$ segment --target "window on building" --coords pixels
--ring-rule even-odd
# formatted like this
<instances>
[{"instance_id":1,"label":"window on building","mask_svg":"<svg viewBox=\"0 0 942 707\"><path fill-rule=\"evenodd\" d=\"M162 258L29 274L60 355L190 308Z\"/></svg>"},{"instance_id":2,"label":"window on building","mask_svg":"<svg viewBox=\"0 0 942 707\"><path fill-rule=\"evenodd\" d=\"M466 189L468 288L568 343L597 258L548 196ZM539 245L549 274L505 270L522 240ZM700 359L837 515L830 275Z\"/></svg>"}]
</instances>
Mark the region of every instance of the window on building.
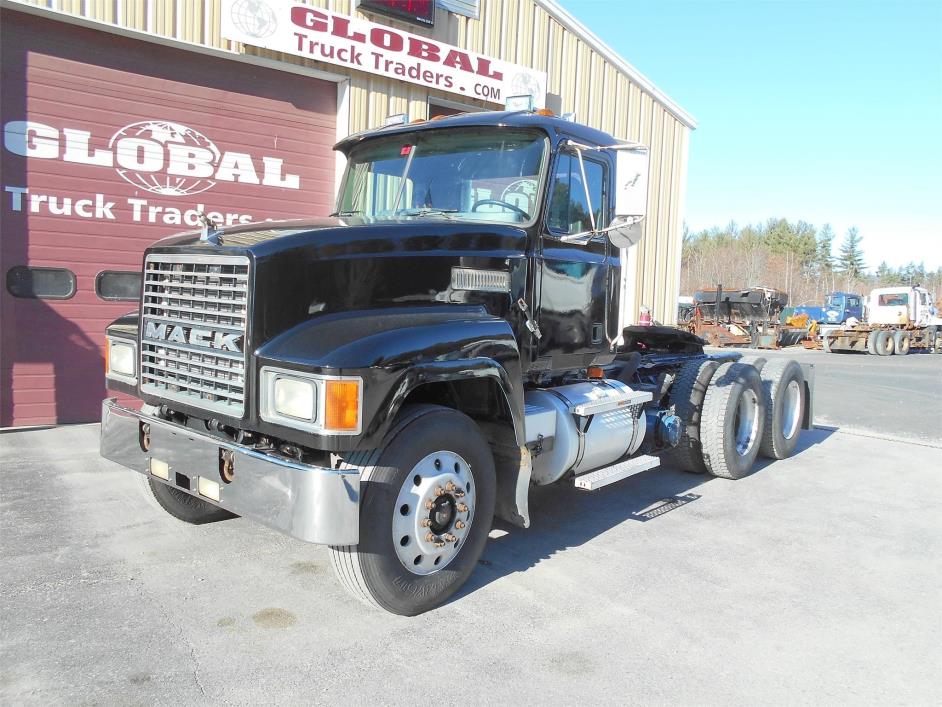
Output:
<instances>
[{"instance_id":1,"label":"window on building","mask_svg":"<svg viewBox=\"0 0 942 707\"><path fill-rule=\"evenodd\" d=\"M570 153L563 153L558 160L555 174L551 186L551 200L549 210L549 226L552 231L561 234L572 234L585 232L591 230L590 207L588 203L578 156ZM591 204L597 228L604 226L605 182L605 165L584 157L583 161Z\"/></svg>"},{"instance_id":2,"label":"window on building","mask_svg":"<svg viewBox=\"0 0 942 707\"><path fill-rule=\"evenodd\" d=\"M437 0L437 5L443 9L453 13L469 17L475 19L479 19L480 15L480 0Z\"/></svg>"},{"instance_id":3,"label":"window on building","mask_svg":"<svg viewBox=\"0 0 942 707\"><path fill-rule=\"evenodd\" d=\"M97 274L95 288L97 296L102 299L112 301L139 301L142 283L141 271L104 271Z\"/></svg>"},{"instance_id":4,"label":"window on building","mask_svg":"<svg viewBox=\"0 0 942 707\"><path fill-rule=\"evenodd\" d=\"M14 266L7 272L6 281L7 290L11 295L21 298L44 299L69 299L75 295L76 289L76 276L72 271L63 268L20 266Z\"/></svg>"}]
</instances>

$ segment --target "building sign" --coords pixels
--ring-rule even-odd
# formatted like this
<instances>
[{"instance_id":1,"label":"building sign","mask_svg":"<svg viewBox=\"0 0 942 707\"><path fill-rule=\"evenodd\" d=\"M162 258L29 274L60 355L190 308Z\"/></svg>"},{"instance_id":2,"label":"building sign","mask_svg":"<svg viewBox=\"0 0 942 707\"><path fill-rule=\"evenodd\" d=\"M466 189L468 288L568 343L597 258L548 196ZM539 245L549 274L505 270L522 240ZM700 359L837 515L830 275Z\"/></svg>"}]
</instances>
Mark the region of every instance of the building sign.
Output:
<instances>
[{"instance_id":1,"label":"building sign","mask_svg":"<svg viewBox=\"0 0 942 707\"><path fill-rule=\"evenodd\" d=\"M545 105L547 73L468 51L424 37L365 20L335 13L286 0L223 0L222 36L231 40L387 77L502 105L507 95L533 94L537 108Z\"/></svg>"},{"instance_id":2,"label":"building sign","mask_svg":"<svg viewBox=\"0 0 942 707\"><path fill-rule=\"evenodd\" d=\"M363 11L379 13L404 21L426 26L433 26L435 22L435 0L358 0L357 8Z\"/></svg>"},{"instance_id":3,"label":"building sign","mask_svg":"<svg viewBox=\"0 0 942 707\"><path fill-rule=\"evenodd\" d=\"M163 120L134 121L111 134L97 135L73 125L57 125L31 120L11 120L3 125L3 148L6 153L33 160L55 161L115 174L133 187L135 196L119 200L105 193L74 193L48 192L18 184L3 184L3 206L13 213L74 217L86 219L187 226L198 226L200 213L206 209L203 203L169 204L146 193L163 197L194 197L224 182L296 190L301 189L300 176L287 171L283 158L221 149L206 135L181 123ZM234 211L210 213L210 218L222 224L248 223L254 220L252 214ZM103 184L110 182L104 173L90 178L90 183Z\"/></svg>"}]
</instances>

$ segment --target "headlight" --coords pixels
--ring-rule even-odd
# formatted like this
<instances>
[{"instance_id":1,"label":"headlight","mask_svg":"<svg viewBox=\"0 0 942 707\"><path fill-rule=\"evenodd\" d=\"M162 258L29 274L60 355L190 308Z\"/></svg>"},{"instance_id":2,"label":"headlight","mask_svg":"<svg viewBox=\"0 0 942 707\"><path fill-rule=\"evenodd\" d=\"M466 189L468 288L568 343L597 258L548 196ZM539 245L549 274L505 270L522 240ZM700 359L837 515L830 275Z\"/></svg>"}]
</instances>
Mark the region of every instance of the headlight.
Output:
<instances>
[{"instance_id":1,"label":"headlight","mask_svg":"<svg viewBox=\"0 0 942 707\"><path fill-rule=\"evenodd\" d=\"M276 414L283 415L303 420L313 421L315 417L317 395L314 381L311 381L288 377L279 377L274 380L273 387L273 409Z\"/></svg>"},{"instance_id":2,"label":"headlight","mask_svg":"<svg viewBox=\"0 0 942 707\"><path fill-rule=\"evenodd\" d=\"M260 372L260 387L259 410L260 417L265 421L315 433L344 435L359 434L361 430L362 381L359 377L309 374L300 371L264 366Z\"/></svg>"},{"instance_id":3,"label":"headlight","mask_svg":"<svg viewBox=\"0 0 942 707\"><path fill-rule=\"evenodd\" d=\"M116 379L136 382L136 344L108 337L106 341L106 356L107 366L106 375Z\"/></svg>"}]
</instances>

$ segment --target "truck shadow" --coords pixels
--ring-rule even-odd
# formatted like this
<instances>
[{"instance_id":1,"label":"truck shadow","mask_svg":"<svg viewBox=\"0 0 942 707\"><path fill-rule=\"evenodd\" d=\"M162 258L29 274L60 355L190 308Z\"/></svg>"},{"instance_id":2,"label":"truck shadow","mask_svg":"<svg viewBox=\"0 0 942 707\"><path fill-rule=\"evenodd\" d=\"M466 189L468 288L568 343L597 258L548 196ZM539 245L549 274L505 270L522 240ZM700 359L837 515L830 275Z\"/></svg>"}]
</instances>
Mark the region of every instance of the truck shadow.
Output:
<instances>
[{"instance_id":1,"label":"truck shadow","mask_svg":"<svg viewBox=\"0 0 942 707\"><path fill-rule=\"evenodd\" d=\"M714 485L734 482L705 475L691 474L667 466L642 472L596 492L580 491L567 482L531 489L530 506L532 529L523 529L495 519L491 536L476 570L461 590L453 597L454 601L512 573L524 571L564 550L580 546L609 530L627 521L644 523L655 520L670 512L677 511L701 498ZM795 456L805 454L832 435L838 429L828 427L803 432ZM768 467L773 460L761 459L749 475L774 472Z\"/></svg>"}]
</instances>

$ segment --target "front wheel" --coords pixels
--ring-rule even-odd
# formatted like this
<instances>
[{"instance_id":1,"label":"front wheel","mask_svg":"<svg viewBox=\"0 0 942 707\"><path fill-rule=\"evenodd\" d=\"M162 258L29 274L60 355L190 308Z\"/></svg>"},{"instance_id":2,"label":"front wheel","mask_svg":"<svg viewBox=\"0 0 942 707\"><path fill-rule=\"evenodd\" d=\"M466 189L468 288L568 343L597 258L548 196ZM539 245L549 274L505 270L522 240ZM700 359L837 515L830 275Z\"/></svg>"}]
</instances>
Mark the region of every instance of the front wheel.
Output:
<instances>
[{"instance_id":1,"label":"front wheel","mask_svg":"<svg viewBox=\"0 0 942 707\"><path fill-rule=\"evenodd\" d=\"M407 408L380 449L353 454L347 463L361 468L360 534L358 545L330 547L331 559L341 583L358 598L371 605L401 615L416 615L437 607L461 587L474 570L485 545L493 517L496 488L494 464L490 449L476 424L464 414L448 408L427 405Z\"/></svg>"},{"instance_id":2,"label":"front wheel","mask_svg":"<svg viewBox=\"0 0 942 707\"><path fill-rule=\"evenodd\" d=\"M138 474L144 494L150 502L180 521L194 525L198 525L236 518L237 516L228 511L176 488L155 480L151 477Z\"/></svg>"}]
</instances>

